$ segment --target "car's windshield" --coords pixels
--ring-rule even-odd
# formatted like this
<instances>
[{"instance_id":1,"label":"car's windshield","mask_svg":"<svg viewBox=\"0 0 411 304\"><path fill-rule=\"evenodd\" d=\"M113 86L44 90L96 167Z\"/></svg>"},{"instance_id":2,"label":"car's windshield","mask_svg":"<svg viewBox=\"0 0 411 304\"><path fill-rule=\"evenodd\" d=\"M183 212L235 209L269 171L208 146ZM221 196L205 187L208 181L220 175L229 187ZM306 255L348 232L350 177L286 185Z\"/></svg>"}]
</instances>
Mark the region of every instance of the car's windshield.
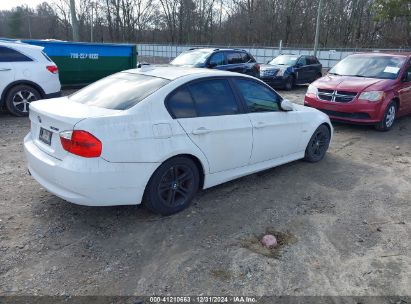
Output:
<instances>
[{"instance_id":1,"label":"car's windshield","mask_svg":"<svg viewBox=\"0 0 411 304\"><path fill-rule=\"evenodd\" d=\"M178 56L172 61L171 62L172 65L194 65L196 64L205 62L205 61L207 57L210 53L209 51L205 51L197 50L195 51L191 51L183 53Z\"/></svg>"},{"instance_id":2,"label":"car's windshield","mask_svg":"<svg viewBox=\"0 0 411 304\"><path fill-rule=\"evenodd\" d=\"M103 108L119 110L124 110L129 109L160 88L170 82L169 80L161 78L138 74L128 73L122 72L106 77L76 92L69 96L70 100L80 103Z\"/></svg>"},{"instance_id":3,"label":"car's windshield","mask_svg":"<svg viewBox=\"0 0 411 304\"><path fill-rule=\"evenodd\" d=\"M384 79L394 79L397 77L400 70L405 61L405 57L389 56L361 56L355 55L353 56L349 56L344 59L335 65L329 72L331 74L346 76L351 76L364 77Z\"/></svg>"},{"instance_id":4,"label":"car's windshield","mask_svg":"<svg viewBox=\"0 0 411 304\"><path fill-rule=\"evenodd\" d=\"M295 65L296 62L298 58L298 56L292 55L280 55L269 62L270 65L286 65L290 66Z\"/></svg>"}]
</instances>

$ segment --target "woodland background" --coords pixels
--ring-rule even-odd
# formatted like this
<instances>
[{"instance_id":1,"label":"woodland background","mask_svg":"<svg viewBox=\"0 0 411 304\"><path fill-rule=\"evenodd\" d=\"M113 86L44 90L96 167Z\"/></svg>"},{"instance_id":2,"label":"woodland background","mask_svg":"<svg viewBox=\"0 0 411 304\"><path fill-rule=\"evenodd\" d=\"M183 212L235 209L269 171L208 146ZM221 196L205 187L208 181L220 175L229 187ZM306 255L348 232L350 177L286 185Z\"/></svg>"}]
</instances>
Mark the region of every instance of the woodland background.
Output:
<instances>
[{"instance_id":1,"label":"woodland background","mask_svg":"<svg viewBox=\"0 0 411 304\"><path fill-rule=\"evenodd\" d=\"M104 42L195 44L244 45L277 46L281 39L284 46L312 47L319 0L93 0L71 0L75 3L79 37L74 40ZM411 48L411 0L324 0L320 22L321 33L319 43L320 47L357 48L361 47L372 48ZM51 0L32 8L25 6L16 7L8 11L0 11L0 37L19 38L73 40L72 27L70 0Z\"/></svg>"}]
</instances>

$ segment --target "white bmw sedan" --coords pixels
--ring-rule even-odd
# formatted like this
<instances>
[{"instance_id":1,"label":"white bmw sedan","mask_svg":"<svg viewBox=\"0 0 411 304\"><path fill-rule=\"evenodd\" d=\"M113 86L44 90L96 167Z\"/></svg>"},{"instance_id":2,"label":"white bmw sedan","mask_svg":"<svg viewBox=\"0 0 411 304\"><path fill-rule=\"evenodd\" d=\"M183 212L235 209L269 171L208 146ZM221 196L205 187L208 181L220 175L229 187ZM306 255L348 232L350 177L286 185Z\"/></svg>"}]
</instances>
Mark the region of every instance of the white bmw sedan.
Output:
<instances>
[{"instance_id":1,"label":"white bmw sedan","mask_svg":"<svg viewBox=\"0 0 411 304\"><path fill-rule=\"evenodd\" d=\"M150 66L118 73L96 82L67 97L33 102L30 107L31 132L23 140L30 173L44 188L67 201L82 205L97 206L143 204L151 211L162 214L172 214L187 207L198 190L208 188L236 178L299 159L316 162L324 157L332 137L333 129L328 116L317 110L294 104L281 98L275 91L258 79L241 74L203 69Z\"/></svg>"}]
</instances>

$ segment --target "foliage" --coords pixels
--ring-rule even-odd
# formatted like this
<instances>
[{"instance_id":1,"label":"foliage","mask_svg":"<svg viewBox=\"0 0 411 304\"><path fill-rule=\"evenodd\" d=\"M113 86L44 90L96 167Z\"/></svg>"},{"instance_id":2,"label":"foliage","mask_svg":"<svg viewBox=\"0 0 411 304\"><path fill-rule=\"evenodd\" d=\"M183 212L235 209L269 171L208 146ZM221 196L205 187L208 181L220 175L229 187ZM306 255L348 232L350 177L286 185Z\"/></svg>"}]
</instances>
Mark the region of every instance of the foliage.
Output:
<instances>
[{"instance_id":1,"label":"foliage","mask_svg":"<svg viewBox=\"0 0 411 304\"><path fill-rule=\"evenodd\" d=\"M81 41L90 41L92 30L94 41L117 42L144 42L235 45L254 45L277 46L281 39L286 46L313 47L318 0L75 0ZM326 0L324 4L320 22L320 47L347 47L410 48L411 44L410 0ZM10 11L0 11L0 36L28 38L30 26L32 38L50 38L66 40L72 40L71 20L69 0L50 0L34 9L24 7L16 8Z\"/></svg>"}]
</instances>

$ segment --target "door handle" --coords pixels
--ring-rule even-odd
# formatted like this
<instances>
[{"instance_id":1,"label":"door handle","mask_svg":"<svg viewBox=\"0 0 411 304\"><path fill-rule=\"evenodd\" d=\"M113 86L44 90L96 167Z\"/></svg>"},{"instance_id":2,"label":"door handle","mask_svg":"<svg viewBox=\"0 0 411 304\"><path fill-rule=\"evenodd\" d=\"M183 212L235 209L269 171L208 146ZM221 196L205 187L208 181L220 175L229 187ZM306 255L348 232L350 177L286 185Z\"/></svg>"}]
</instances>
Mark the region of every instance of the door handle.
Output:
<instances>
[{"instance_id":1,"label":"door handle","mask_svg":"<svg viewBox=\"0 0 411 304\"><path fill-rule=\"evenodd\" d=\"M255 128L263 128L267 126L269 124L267 124L263 122L258 122L255 126Z\"/></svg>"},{"instance_id":2,"label":"door handle","mask_svg":"<svg viewBox=\"0 0 411 304\"><path fill-rule=\"evenodd\" d=\"M0 68L0 71L9 71L12 69L8 68Z\"/></svg>"},{"instance_id":3,"label":"door handle","mask_svg":"<svg viewBox=\"0 0 411 304\"><path fill-rule=\"evenodd\" d=\"M198 135L207 134L213 131L204 127L201 127L193 131L192 132L193 135Z\"/></svg>"}]
</instances>

